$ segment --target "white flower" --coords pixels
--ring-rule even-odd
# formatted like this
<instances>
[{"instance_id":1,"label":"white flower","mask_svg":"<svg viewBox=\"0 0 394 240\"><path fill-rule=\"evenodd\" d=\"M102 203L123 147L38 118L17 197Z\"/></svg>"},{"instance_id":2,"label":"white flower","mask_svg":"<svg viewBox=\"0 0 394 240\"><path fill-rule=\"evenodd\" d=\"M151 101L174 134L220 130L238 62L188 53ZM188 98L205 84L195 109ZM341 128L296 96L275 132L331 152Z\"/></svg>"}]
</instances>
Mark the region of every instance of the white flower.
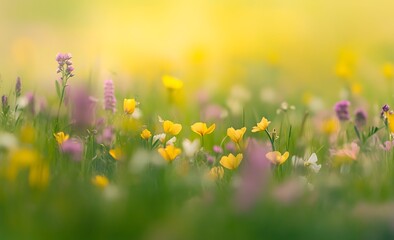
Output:
<instances>
[{"instance_id":1,"label":"white flower","mask_svg":"<svg viewBox=\"0 0 394 240\"><path fill-rule=\"evenodd\" d=\"M135 108L134 112L132 113L131 117L138 120L139 119L142 117L142 110L141 112L140 108Z\"/></svg>"},{"instance_id":2,"label":"white flower","mask_svg":"<svg viewBox=\"0 0 394 240\"><path fill-rule=\"evenodd\" d=\"M241 114L243 110L243 106L242 102L236 99L230 98L228 98L226 102L227 105L233 115L237 115L237 116L241 115Z\"/></svg>"},{"instance_id":3,"label":"white flower","mask_svg":"<svg viewBox=\"0 0 394 240\"><path fill-rule=\"evenodd\" d=\"M164 133L160 133L162 134L157 134L153 136L153 143L154 143L158 140L163 143L166 137L166 134ZM176 138L175 136L173 137L166 142L166 145L172 145L176 142Z\"/></svg>"},{"instance_id":4,"label":"white flower","mask_svg":"<svg viewBox=\"0 0 394 240\"><path fill-rule=\"evenodd\" d=\"M166 142L166 145L174 145L174 144L176 141L176 137L175 136L173 137Z\"/></svg>"},{"instance_id":5,"label":"white flower","mask_svg":"<svg viewBox=\"0 0 394 240\"><path fill-rule=\"evenodd\" d=\"M110 184L105 188L103 193L105 198L109 201L113 201L119 199L120 195L121 197L121 192L119 188L115 185Z\"/></svg>"},{"instance_id":6,"label":"white flower","mask_svg":"<svg viewBox=\"0 0 394 240\"><path fill-rule=\"evenodd\" d=\"M260 98L262 102L267 103L275 103L277 94L276 93L274 89L270 88L265 88L261 90L260 94Z\"/></svg>"},{"instance_id":7,"label":"white flower","mask_svg":"<svg viewBox=\"0 0 394 240\"><path fill-rule=\"evenodd\" d=\"M308 160L304 162L304 166L307 167L314 172L317 173L319 172L321 168L321 164L318 165L317 163L318 159L316 154L314 153L313 153Z\"/></svg>"},{"instance_id":8,"label":"white flower","mask_svg":"<svg viewBox=\"0 0 394 240\"><path fill-rule=\"evenodd\" d=\"M163 142L166 136L166 134L164 133L160 133L162 134L157 134L153 136L153 143L154 143L158 140L161 142Z\"/></svg>"},{"instance_id":9,"label":"white flower","mask_svg":"<svg viewBox=\"0 0 394 240\"><path fill-rule=\"evenodd\" d=\"M0 148L11 149L16 148L18 144L18 141L14 134L4 132L2 133L0 133Z\"/></svg>"},{"instance_id":10,"label":"white flower","mask_svg":"<svg viewBox=\"0 0 394 240\"><path fill-rule=\"evenodd\" d=\"M249 90L244 87L240 85L236 85L231 88L230 96L234 99L236 99L242 102L246 102L250 100L251 96L251 94Z\"/></svg>"},{"instance_id":11,"label":"white flower","mask_svg":"<svg viewBox=\"0 0 394 240\"><path fill-rule=\"evenodd\" d=\"M182 143L182 144L184 151L185 155L190 158L194 156L194 154L198 151L200 147L200 143L199 139L195 139L194 141L190 141L189 139L185 139Z\"/></svg>"},{"instance_id":12,"label":"white flower","mask_svg":"<svg viewBox=\"0 0 394 240\"><path fill-rule=\"evenodd\" d=\"M294 105L290 105L286 102L282 102L279 109L277 109L276 113L279 114L282 112L287 112L289 110L295 110L295 106Z\"/></svg>"}]
</instances>

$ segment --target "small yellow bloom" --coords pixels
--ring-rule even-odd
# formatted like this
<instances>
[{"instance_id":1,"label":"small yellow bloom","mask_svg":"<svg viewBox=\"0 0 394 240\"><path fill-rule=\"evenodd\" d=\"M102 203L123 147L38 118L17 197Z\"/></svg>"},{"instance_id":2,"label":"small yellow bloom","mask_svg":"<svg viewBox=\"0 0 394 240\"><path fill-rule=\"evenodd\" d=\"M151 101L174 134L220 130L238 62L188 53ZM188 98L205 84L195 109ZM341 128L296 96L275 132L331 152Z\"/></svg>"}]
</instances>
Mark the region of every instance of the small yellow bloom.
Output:
<instances>
[{"instance_id":1,"label":"small yellow bloom","mask_svg":"<svg viewBox=\"0 0 394 240\"><path fill-rule=\"evenodd\" d=\"M382 70L384 77L388 80L392 79L394 76L394 65L391 63L385 63L382 68Z\"/></svg>"},{"instance_id":2,"label":"small yellow bloom","mask_svg":"<svg viewBox=\"0 0 394 240\"><path fill-rule=\"evenodd\" d=\"M21 148L10 153L10 164L13 165L21 167L28 167L32 166L38 162L40 157L38 153L34 150L29 148Z\"/></svg>"},{"instance_id":3,"label":"small yellow bloom","mask_svg":"<svg viewBox=\"0 0 394 240\"><path fill-rule=\"evenodd\" d=\"M335 71L336 75L341 78L346 79L350 78L352 75L352 70L348 63L341 62L337 64Z\"/></svg>"},{"instance_id":4,"label":"small yellow bloom","mask_svg":"<svg viewBox=\"0 0 394 240\"><path fill-rule=\"evenodd\" d=\"M49 181L49 168L47 165L39 164L31 167L29 173L29 185L32 187L40 188L44 188L48 185Z\"/></svg>"},{"instance_id":5,"label":"small yellow bloom","mask_svg":"<svg viewBox=\"0 0 394 240\"><path fill-rule=\"evenodd\" d=\"M36 132L34 128L34 127L29 124L27 124L21 128L20 135L20 140L22 143L26 143L31 144L35 143L36 139Z\"/></svg>"},{"instance_id":6,"label":"small yellow bloom","mask_svg":"<svg viewBox=\"0 0 394 240\"><path fill-rule=\"evenodd\" d=\"M59 132L55 134L54 135L56 140L59 145L60 145L64 142L69 139L69 135L64 133L65 132Z\"/></svg>"},{"instance_id":7,"label":"small yellow bloom","mask_svg":"<svg viewBox=\"0 0 394 240\"><path fill-rule=\"evenodd\" d=\"M122 152L121 148L115 148L110 150L109 149L109 153L115 160L119 160L123 158L123 150Z\"/></svg>"},{"instance_id":8,"label":"small yellow bloom","mask_svg":"<svg viewBox=\"0 0 394 240\"><path fill-rule=\"evenodd\" d=\"M215 167L214 167L210 169L209 173L209 177L214 180L221 179L222 179L224 175L224 171L223 167L219 166Z\"/></svg>"},{"instance_id":9,"label":"small yellow bloom","mask_svg":"<svg viewBox=\"0 0 394 240\"><path fill-rule=\"evenodd\" d=\"M97 176L93 177L92 182L94 185L102 189L104 189L107 185L108 187L109 182L108 178L105 176L99 175L95 175Z\"/></svg>"},{"instance_id":10,"label":"small yellow bloom","mask_svg":"<svg viewBox=\"0 0 394 240\"><path fill-rule=\"evenodd\" d=\"M331 118L324 121L323 120L322 131L325 133L331 135L329 134L333 134L337 132L339 128L339 124L337 119L335 118Z\"/></svg>"},{"instance_id":11,"label":"small yellow bloom","mask_svg":"<svg viewBox=\"0 0 394 240\"><path fill-rule=\"evenodd\" d=\"M356 82L354 82L353 84L352 82L351 89L352 94L356 95L360 95L362 93L363 89L362 85L360 83Z\"/></svg>"},{"instance_id":12,"label":"small yellow bloom","mask_svg":"<svg viewBox=\"0 0 394 240\"><path fill-rule=\"evenodd\" d=\"M136 103L135 99L124 99L124 106L123 104L124 112L127 114L131 114L135 111Z\"/></svg>"},{"instance_id":13,"label":"small yellow bloom","mask_svg":"<svg viewBox=\"0 0 394 240\"><path fill-rule=\"evenodd\" d=\"M168 162L172 162L179 154L180 156L181 150L181 149L174 147L176 146L170 145L168 145L164 148L159 148L158 151L161 156Z\"/></svg>"},{"instance_id":14,"label":"small yellow bloom","mask_svg":"<svg viewBox=\"0 0 394 240\"><path fill-rule=\"evenodd\" d=\"M232 127L227 129L227 135L233 142L238 143L241 141L246 131L246 127L240 128L242 129L237 129L237 130Z\"/></svg>"},{"instance_id":15,"label":"small yellow bloom","mask_svg":"<svg viewBox=\"0 0 394 240\"><path fill-rule=\"evenodd\" d=\"M195 123L191 126L191 130L196 133L202 136L212 133L215 129L216 125L214 124L213 124L209 127L207 127L206 123L198 122L196 123Z\"/></svg>"},{"instance_id":16,"label":"small yellow bloom","mask_svg":"<svg viewBox=\"0 0 394 240\"><path fill-rule=\"evenodd\" d=\"M254 132L265 131L268 127L271 122L272 121L268 121L264 116L261 121L258 123L257 124L257 125L253 127L252 132Z\"/></svg>"},{"instance_id":17,"label":"small yellow bloom","mask_svg":"<svg viewBox=\"0 0 394 240\"><path fill-rule=\"evenodd\" d=\"M151 132L147 129L144 129L141 133L140 135L142 139L147 140L152 136Z\"/></svg>"},{"instance_id":18,"label":"small yellow bloom","mask_svg":"<svg viewBox=\"0 0 394 240\"><path fill-rule=\"evenodd\" d=\"M17 176L20 170L34 166L40 161L40 157L38 153L32 149L28 148L20 148L22 149L17 149L9 153L9 164L6 171L6 176L7 176L9 180L14 180Z\"/></svg>"},{"instance_id":19,"label":"small yellow bloom","mask_svg":"<svg viewBox=\"0 0 394 240\"><path fill-rule=\"evenodd\" d=\"M288 158L289 156L289 152L286 151L283 155L278 151L273 151L275 152L269 152L266 154L266 158L274 164L276 164L280 165L284 163Z\"/></svg>"},{"instance_id":20,"label":"small yellow bloom","mask_svg":"<svg viewBox=\"0 0 394 240\"><path fill-rule=\"evenodd\" d=\"M178 135L179 133L182 129L182 125L181 124L173 123L172 121L166 120L163 123L163 129L166 134Z\"/></svg>"},{"instance_id":21,"label":"small yellow bloom","mask_svg":"<svg viewBox=\"0 0 394 240\"><path fill-rule=\"evenodd\" d=\"M390 132L393 133L394 133L394 113L390 112L386 114L387 119Z\"/></svg>"},{"instance_id":22,"label":"small yellow bloom","mask_svg":"<svg viewBox=\"0 0 394 240\"><path fill-rule=\"evenodd\" d=\"M163 76L162 79L163 85L166 86L164 87L170 90L178 90L182 88L183 86L183 82L180 80L174 77L167 75Z\"/></svg>"},{"instance_id":23,"label":"small yellow bloom","mask_svg":"<svg viewBox=\"0 0 394 240\"><path fill-rule=\"evenodd\" d=\"M220 164L224 167L231 170L236 169L240 164L243 158L243 154L240 153L235 156L234 155L230 153L228 156L223 156L220 161Z\"/></svg>"}]
</instances>

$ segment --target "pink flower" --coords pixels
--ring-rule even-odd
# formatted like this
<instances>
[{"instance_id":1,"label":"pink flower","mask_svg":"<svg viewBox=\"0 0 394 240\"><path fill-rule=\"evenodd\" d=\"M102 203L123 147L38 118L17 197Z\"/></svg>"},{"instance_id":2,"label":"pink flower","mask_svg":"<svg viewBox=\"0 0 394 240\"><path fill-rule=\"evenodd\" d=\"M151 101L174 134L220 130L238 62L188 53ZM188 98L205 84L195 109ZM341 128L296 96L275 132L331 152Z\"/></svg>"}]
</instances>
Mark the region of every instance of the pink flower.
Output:
<instances>
[{"instance_id":1,"label":"pink flower","mask_svg":"<svg viewBox=\"0 0 394 240\"><path fill-rule=\"evenodd\" d=\"M380 144L379 147L384 150L386 151L390 151L394 146L394 140L392 141L385 141L384 144Z\"/></svg>"},{"instance_id":2,"label":"pink flower","mask_svg":"<svg viewBox=\"0 0 394 240\"><path fill-rule=\"evenodd\" d=\"M70 156L72 160L77 161L81 161L84 148L82 142L79 140L75 138L71 138L61 144L60 146L63 153Z\"/></svg>"},{"instance_id":3,"label":"pink flower","mask_svg":"<svg viewBox=\"0 0 394 240\"><path fill-rule=\"evenodd\" d=\"M115 94L114 85L112 80L106 80L104 83L104 109L109 111L114 112L116 111L116 101Z\"/></svg>"},{"instance_id":4,"label":"pink flower","mask_svg":"<svg viewBox=\"0 0 394 240\"><path fill-rule=\"evenodd\" d=\"M238 186L236 190L235 201L236 205L240 211L250 211L256 203L261 195L261 192L264 191L264 188L270 175L270 164L267 160L265 156L268 148L262 143L257 142L256 140L252 139L248 145L246 152L246 160L244 165L240 173L240 181Z\"/></svg>"},{"instance_id":5,"label":"pink flower","mask_svg":"<svg viewBox=\"0 0 394 240\"><path fill-rule=\"evenodd\" d=\"M360 147L354 142L353 142L350 144L345 145L342 149L331 149L330 152L331 156L333 156L333 162L332 162L334 166L338 166L343 164L344 163L349 163L357 159L360 149Z\"/></svg>"}]
</instances>

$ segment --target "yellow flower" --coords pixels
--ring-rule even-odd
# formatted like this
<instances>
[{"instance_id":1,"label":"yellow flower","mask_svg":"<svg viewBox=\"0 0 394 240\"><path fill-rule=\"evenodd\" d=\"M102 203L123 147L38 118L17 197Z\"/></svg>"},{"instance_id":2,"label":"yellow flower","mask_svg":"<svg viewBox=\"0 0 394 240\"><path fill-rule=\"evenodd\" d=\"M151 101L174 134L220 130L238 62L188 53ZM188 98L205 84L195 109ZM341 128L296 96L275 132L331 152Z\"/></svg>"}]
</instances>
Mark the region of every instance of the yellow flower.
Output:
<instances>
[{"instance_id":1,"label":"yellow flower","mask_svg":"<svg viewBox=\"0 0 394 240\"><path fill-rule=\"evenodd\" d=\"M284 163L288 158L289 156L289 152L286 151L283 155L278 151L272 151L274 152L269 152L266 154L266 158L274 164L278 164L280 165Z\"/></svg>"},{"instance_id":2,"label":"yellow flower","mask_svg":"<svg viewBox=\"0 0 394 240\"><path fill-rule=\"evenodd\" d=\"M169 145L164 148L159 148L158 151L159 153L166 161L171 162L181 153L181 149L177 148L172 145Z\"/></svg>"},{"instance_id":3,"label":"yellow flower","mask_svg":"<svg viewBox=\"0 0 394 240\"><path fill-rule=\"evenodd\" d=\"M144 129L141 133L140 135L142 139L147 140L152 136L151 132L147 129Z\"/></svg>"},{"instance_id":4,"label":"yellow flower","mask_svg":"<svg viewBox=\"0 0 394 240\"><path fill-rule=\"evenodd\" d=\"M39 154L35 151L33 149L27 148L23 148L12 151L9 156L9 164L6 173L6 177L7 175L8 179L13 180L17 177L18 174L20 169L28 168L34 166L39 162L40 158Z\"/></svg>"},{"instance_id":5,"label":"yellow flower","mask_svg":"<svg viewBox=\"0 0 394 240\"><path fill-rule=\"evenodd\" d=\"M93 177L92 182L94 185L102 189L104 189L107 185L108 187L109 182L108 178L105 176L99 175L95 175L97 176Z\"/></svg>"},{"instance_id":6,"label":"yellow flower","mask_svg":"<svg viewBox=\"0 0 394 240\"><path fill-rule=\"evenodd\" d=\"M351 77L352 75L352 70L348 63L341 62L337 64L335 71L336 75L341 78L347 79Z\"/></svg>"},{"instance_id":7,"label":"yellow flower","mask_svg":"<svg viewBox=\"0 0 394 240\"><path fill-rule=\"evenodd\" d=\"M324 121L323 120L322 131L327 134L332 134L337 132L338 131L339 125L338 120L335 118L331 118Z\"/></svg>"},{"instance_id":8,"label":"yellow flower","mask_svg":"<svg viewBox=\"0 0 394 240\"><path fill-rule=\"evenodd\" d=\"M224 170L223 167L219 166L215 167L214 167L210 169L209 173L209 177L214 180L221 179L222 179L224 174Z\"/></svg>"},{"instance_id":9,"label":"yellow flower","mask_svg":"<svg viewBox=\"0 0 394 240\"><path fill-rule=\"evenodd\" d=\"M196 123L195 123L191 126L191 130L196 133L202 136L212 133L215 129L216 125L214 124L213 124L208 128L206 124L207 123L198 122Z\"/></svg>"},{"instance_id":10,"label":"yellow flower","mask_svg":"<svg viewBox=\"0 0 394 240\"><path fill-rule=\"evenodd\" d=\"M392 63L385 63L382 68L382 70L384 77L388 80L392 79L394 76L394 67Z\"/></svg>"},{"instance_id":11,"label":"yellow flower","mask_svg":"<svg viewBox=\"0 0 394 240\"><path fill-rule=\"evenodd\" d=\"M48 185L49 181L49 167L46 165L39 164L34 166L33 165L30 169L29 174L29 185L32 187L40 188L44 188Z\"/></svg>"},{"instance_id":12,"label":"yellow flower","mask_svg":"<svg viewBox=\"0 0 394 240\"><path fill-rule=\"evenodd\" d=\"M235 156L234 155L230 153L228 156L223 156L220 161L220 164L224 167L231 170L236 169L240 164L243 158L243 154L240 153Z\"/></svg>"},{"instance_id":13,"label":"yellow flower","mask_svg":"<svg viewBox=\"0 0 394 240\"><path fill-rule=\"evenodd\" d=\"M162 79L163 85L166 86L164 87L170 90L178 90L182 88L183 86L183 82L180 80L174 77L167 75L163 76Z\"/></svg>"},{"instance_id":14,"label":"yellow flower","mask_svg":"<svg viewBox=\"0 0 394 240\"><path fill-rule=\"evenodd\" d=\"M241 141L246 131L246 127L240 128L242 129L237 129L237 130L232 127L227 129L227 135L233 142L238 143Z\"/></svg>"},{"instance_id":15,"label":"yellow flower","mask_svg":"<svg viewBox=\"0 0 394 240\"><path fill-rule=\"evenodd\" d=\"M20 138L21 142L31 144L35 143L36 139L36 132L34 128L29 123L21 128L20 134Z\"/></svg>"},{"instance_id":16,"label":"yellow flower","mask_svg":"<svg viewBox=\"0 0 394 240\"><path fill-rule=\"evenodd\" d=\"M64 133L65 132L59 132L55 134L54 135L56 140L59 145L60 145L64 142L69 139L69 135Z\"/></svg>"},{"instance_id":17,"label":"yellow flower","mask_svg":"<svg viewBox=\"0 0 394 240\"><path fill-rule=\"evenodd\" d=\"M136 103L135 99L124 99L124 105L123 103L124 112L127 114L131 114L135 111Z\"/></svg>"},{"instance_id":18,"label":"yellow flower","mask_svg":"<svg viewBox=\"0 0 394 240\"><path fill-rule=\"evenodd\" d=\"M353 84L352 82L351 88L351 92L355 95L360 95L362 93L363 89L362 85L360 83L354 82Z\"/></svg>"},{"instance_id":19,"label":"yellow flower","mask_svg":"<svg viewBox=\"0 0 394 240\"><path fill-rule=\"evenodd\" d=\"M109 150L109 154L116 160L119 160L123 158L123 151L119 148L116 148Z\"/></svg>"},{"instance_id":20,"label":"yellow flower","mask_svg":"<svg viewBox=\"0 0 394 240\"><path fill-rule=\"evenodd\" d=\"M166 120L163 123L163 129L166 134L178 135L179 133L182 129L182 125L181 124L173 123L172 121Z\"/></svg>"},{"instance_id":21,"label":"yellow flower","mask_svg":"<svg viewBox=\"0 0 394 240\"><path fill-rule=\"evenodd\" d=\"M394 113L390 112L386 114L387 119L390 132L393 133L394 133Z\"/></svg>"},{"instance_id":22,"label":"yellow flower","mask_svg":"<svg viewBox=\"0 0 394 240\"><path fill-rule=\"evenodd\" d=\"M253 127L252 132L254 132L265 131L268 127L271 122L272 121L268 121L264 116L261 121L258 123L257 124L257 125Z\"/></svg>"}]
</instances>

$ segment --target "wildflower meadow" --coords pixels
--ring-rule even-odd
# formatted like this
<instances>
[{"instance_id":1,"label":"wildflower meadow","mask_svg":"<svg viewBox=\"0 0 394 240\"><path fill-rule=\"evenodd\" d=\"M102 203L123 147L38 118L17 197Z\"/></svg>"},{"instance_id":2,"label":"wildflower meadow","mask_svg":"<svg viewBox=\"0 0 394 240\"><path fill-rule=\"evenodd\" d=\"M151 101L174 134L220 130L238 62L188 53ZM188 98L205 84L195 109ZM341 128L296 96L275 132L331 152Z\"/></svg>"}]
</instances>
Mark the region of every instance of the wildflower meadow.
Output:
<instances>
[{"instance_id":1,"label":"wildflower meadow","mask_svg":"<svg viewBox=\"0 0 394 240\"><path fill-rule=\"evenodd\" d=\"M37 11L37 17L19 15L13 3L4 3L9 12L4 18L9 18L9 38L24 33L28 18L38 32L57 32L45 42L29 39L29 34L12 42L3 41L0 52L12 60L0 60L0 239L394 239L394 34L393 30L377 31L379 17L372 19L370 29L375 29L376 37L368 36L364 43L355 40L363 38L355 31L342 48L320 41L340 53L334 57L315 42L323 37L305 33L315 28L311 19L330 25L338 35L342 32L329 24L313 14L310 5L274 4L230 1L232 5L221 11L212 3L168 5L152 1L150 6L132 0L122 7L136 8L152 17L161 12L177 13L195 28L193 39L213 33L208 23L215 23L243 33L233 40L230 33L221 33L223 45L207 40L214 46L222 46L222 54L198 46L185 62L173 59L171 52L178 53L188 38L168 38L152 40L150 33L140 29L158 26L176 28L180 22L161 23L159 16L154 25L143 15L132 16L111 4L97 3L94 9L113 16L124 16L119 22L122 34L130 31L135 41L106 44L107 38L89 28L83 29L87 33L72 36L81 40L69 40L67 32L79 32L78 27L70 28L57 17L52 21L51 11ZM242 28L258 18L260 11L270 13L272 23L278 28L262 30L261 37L257 26L250 31ZM366 20L372 10L357 9L355 19ZM64 21L71 21L70 15L88 11L71 0L76 12L65 16ZM339 18L348 19L339 9L351 6L331 3ZM269 51L249 38L265 40L275 35L274 41L266 41ZM275 20L277 15L296 29L290 32L280 30L287 24ZM102 22L99 28L116 36L117 32ZM81 19L81 26L96 20L96 14ZM86 60L93 54L89 49L103 53L93 61ZM93 48L84 38L102 42ZM320 12L325 13L325 7L311 1ZM210 18L207 9L220 15ZM219 19L227 19L234 24L220 23ZM194 11L205 13L204 17L193 15ZM41 18L52 24L37 24ZM166 45L166 39L174 39L174 44ZM238 22L232 19L250 16Z\"/></svg>"}]
</instances>

